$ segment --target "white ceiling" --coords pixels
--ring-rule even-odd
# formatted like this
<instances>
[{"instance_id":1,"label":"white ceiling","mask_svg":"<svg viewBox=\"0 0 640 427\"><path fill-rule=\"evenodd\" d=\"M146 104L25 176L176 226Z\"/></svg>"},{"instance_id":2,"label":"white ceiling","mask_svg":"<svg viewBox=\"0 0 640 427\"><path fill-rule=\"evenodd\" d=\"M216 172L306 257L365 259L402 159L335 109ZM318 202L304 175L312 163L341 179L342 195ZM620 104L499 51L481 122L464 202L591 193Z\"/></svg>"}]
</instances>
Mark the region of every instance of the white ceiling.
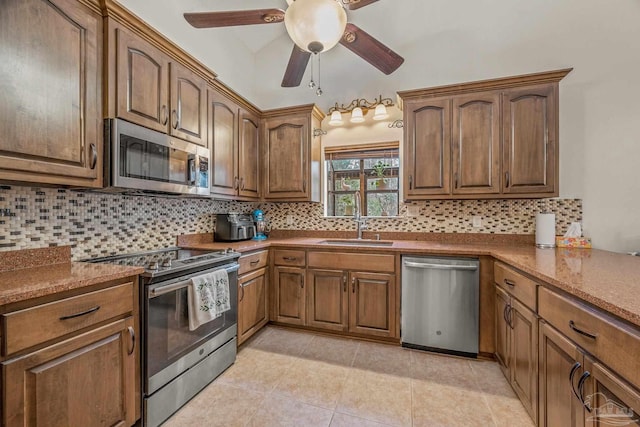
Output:
<instances>
[{"instance_id":1,"label":"white ceiling","mask_svg":"<svg viewBox=\"0 0 640 427\"><path fill-rule=\"evenodd\" d=\"M353 98L362 97L370 100L379 95L395 98L395 91L556 69L573 66L570 51L583 48L584 34L603 25L604 14L614 15L612 3L599 0L382 0L358 10L348 12L348 19L390 47L405 58L405 63L392 75L386 76L341 45L321 55L322 65L321 79L324 95L318 98L306 86L309 80L308 69L300 88L281 88L280 84L293 45L282 23L265 25L206 29L194 29L181 17L184 12L272 8L287 9L286 0L121 0L122 4L199 59L217 73L220 79L262 109L312 103L316 103L326 111L336 102L347 103ZM621 0L627 7L639 8L637 0Z\"/></svg>"}]
</instances>

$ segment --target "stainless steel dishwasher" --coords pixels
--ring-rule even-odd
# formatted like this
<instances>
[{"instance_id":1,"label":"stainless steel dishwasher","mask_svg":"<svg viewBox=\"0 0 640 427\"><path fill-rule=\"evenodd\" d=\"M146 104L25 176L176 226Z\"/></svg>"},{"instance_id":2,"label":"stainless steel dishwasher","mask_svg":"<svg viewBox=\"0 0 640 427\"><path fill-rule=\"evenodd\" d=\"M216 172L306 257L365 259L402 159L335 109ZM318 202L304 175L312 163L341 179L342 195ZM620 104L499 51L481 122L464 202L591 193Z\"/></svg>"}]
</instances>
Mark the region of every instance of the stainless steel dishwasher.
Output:
<instances>
[{"instance_id":1,"label":"stainless steel dishwasher","mask_svg":"<svg viewBox=\"0 0 640 427\"><path fill-rule=\"evenodd\" d=\"M477 357L478 350L479 318L479 260L469 258L418 257L402 256L401 342L403 346L471 357Z\"/></svg>"}]
</instances>

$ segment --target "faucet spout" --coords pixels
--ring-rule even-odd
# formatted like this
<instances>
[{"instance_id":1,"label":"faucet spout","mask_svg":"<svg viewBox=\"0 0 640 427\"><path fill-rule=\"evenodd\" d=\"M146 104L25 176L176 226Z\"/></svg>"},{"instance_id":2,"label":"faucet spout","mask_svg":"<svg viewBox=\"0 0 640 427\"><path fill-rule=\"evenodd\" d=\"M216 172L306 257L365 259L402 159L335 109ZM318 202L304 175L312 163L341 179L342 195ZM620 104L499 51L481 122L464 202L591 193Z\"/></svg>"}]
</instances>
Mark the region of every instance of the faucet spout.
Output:
<instances>
[{"instance_id":1,"label":"faucet spout","mask_svg":"<svg viewBox=\"0 0 640 427\"><path fill-rule=\"evenodd\" d=\"M360 191L356 191L354 195L355 201L354 221L356 222L357 239L362 239L362 231L367 229L366 221L366 217L363 217L361 214Z\"/></svg>"},{"instance_id":2,"label":"faucet spout","mask_svg":"<svg viewBox=\"0 0 640 427\"><path fill-rule=\"evenodd\" d=\"M355 201L354 218L356 221L360 219L361 215L361 214L360 191L355 191L354 196Z\"/></svg>"}]
</instances>

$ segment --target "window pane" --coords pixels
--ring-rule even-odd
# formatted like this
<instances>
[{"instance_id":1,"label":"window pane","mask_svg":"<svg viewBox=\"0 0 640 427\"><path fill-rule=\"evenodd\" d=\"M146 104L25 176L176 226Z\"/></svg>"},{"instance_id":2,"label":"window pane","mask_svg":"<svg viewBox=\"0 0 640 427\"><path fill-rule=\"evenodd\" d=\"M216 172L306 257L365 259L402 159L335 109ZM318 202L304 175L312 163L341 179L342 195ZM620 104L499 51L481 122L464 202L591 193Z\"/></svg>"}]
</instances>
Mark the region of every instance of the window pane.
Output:
<instances>
[{"instance_id":1,"label":"window pane","mask_svg":"<svg viewBox=\"0 0 640 427\"><path fill-rule=\"evenodd\" d=\"M350 216L354 214L354 211L353 211L355 203L354 194L343 194L339 195L335 195L335 216Z\"/></svg>"},{"instance_id":2,"label":"window pane","mask_svg":"<svg viewBox=\"0 0 640 427\"><path fill-rule=\"evenodd\" d=\"M379 178L375 177L367 177L367 191L389 190L393 190L398 191L398 185L399 179L396 177Z\"/></svg>"},{"instance_id":3,"label":"window pane","mask_svg":"<svg viewBox=\"0 0 640 427\"><path fill-rule=\"evenodd\" d=\"M339 174L336 174L335 191L355 191L360 190L360 182L359 177L354 178L350 177L339 177Z\"/></svg>"},{"instance_id":4,"label":"window pane","mask_svg":"<svg viewBox=\"0 0 640 427\"><path fill-rule=\"evenodd\" d=\"M360 159L347 159L345 160L333 160L332 163L333 168L335 171L346 170L360 170Z\"/></svg>"},{"instance_id":5,"label":"window pane","mask_svg":"<svg viewBox=\"0 0 640 427\"><path fill-rule=\"evenodd\" d=\"M367 193L367 216L394 216L398 215L398 193Z\"/></svg>"}]
</instances>

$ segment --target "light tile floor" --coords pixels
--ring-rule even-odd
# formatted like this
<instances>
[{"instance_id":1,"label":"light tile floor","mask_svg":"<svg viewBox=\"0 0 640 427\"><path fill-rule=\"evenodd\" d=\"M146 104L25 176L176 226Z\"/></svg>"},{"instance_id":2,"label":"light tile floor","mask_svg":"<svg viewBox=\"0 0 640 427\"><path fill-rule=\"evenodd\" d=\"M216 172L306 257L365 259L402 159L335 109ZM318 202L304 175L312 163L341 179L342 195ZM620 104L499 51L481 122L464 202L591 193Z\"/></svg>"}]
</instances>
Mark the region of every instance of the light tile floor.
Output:
<instances>
[{"instance_id":1,"label":"light tile floor","mask_svg":"<svg viewBox=\"0 0 640 427\"><path fill-rule=\"evenodd\" d=\"M397 426L534 426L495 362L473 360L444 356L387 345L319 335L288 329L266 327L240 348L235 364L226 371L166 422L165 427L186 426L296 426L366 427Z\"/></svg>"}]
</instances>

